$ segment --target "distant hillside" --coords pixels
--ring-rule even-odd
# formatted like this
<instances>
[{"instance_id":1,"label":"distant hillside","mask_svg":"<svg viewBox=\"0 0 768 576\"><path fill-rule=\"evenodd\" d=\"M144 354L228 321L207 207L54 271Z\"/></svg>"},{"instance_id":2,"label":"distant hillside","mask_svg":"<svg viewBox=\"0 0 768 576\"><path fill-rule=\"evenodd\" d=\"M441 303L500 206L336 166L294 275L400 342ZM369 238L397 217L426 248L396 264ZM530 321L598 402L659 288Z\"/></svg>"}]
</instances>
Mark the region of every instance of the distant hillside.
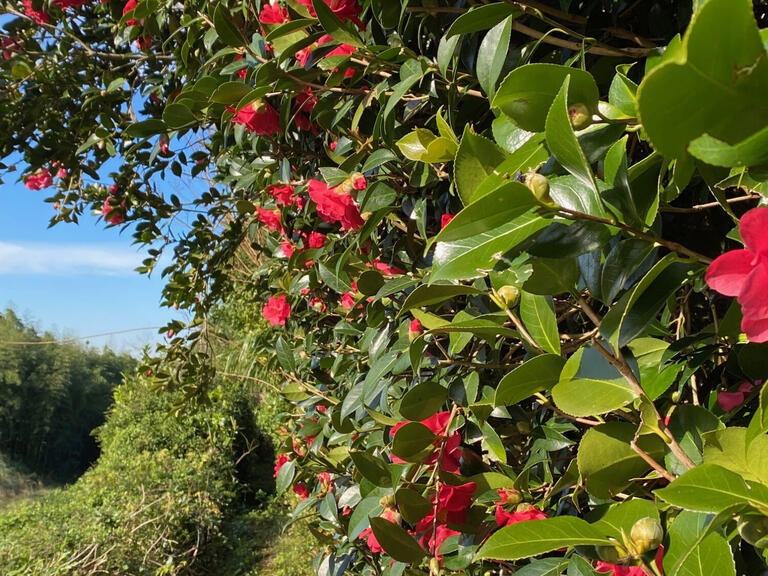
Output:
<instances>
[{"instance_id":1,"label":"distant hillside","mask_svg":"<svg viewBox=\"0 0 768 576\"><path fill-rule=\"evenodd\" d=\"M50 333L39 334L34 328L27 325L11 310L0 313L0 453L44 478L60 482L70 482L77 478L98 458L99 448L91 432L104 422L106 413L112 402L113 391L121 382L122 374L133 371L136 361L129 356L116 354L107 348L97 350L73 343L50 343L56 339Z\"/></svg>"}]
</instances>

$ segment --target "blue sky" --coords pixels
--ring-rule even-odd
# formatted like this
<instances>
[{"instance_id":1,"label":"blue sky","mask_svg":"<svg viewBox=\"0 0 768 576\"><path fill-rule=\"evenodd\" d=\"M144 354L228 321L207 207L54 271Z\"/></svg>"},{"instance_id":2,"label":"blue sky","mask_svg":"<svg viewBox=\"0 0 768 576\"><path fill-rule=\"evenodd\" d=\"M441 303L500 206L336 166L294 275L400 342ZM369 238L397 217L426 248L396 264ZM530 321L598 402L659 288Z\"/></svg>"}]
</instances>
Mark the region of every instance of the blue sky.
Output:
<instances>
[{"instance_id":1,"label":"blue sky","mask_svg":"<svg viewBox=\"0 0 768 576\"><path fill-rule=\"evenodd\" d=\"M133 245L130 230L121 232L121 227L106 228L96 216L85 214L78 225L61 223L49 229L48 225L53 208L43 201L53 190L31 191L14 181L13 174L7 174L0 186L0 308L12 307L23 319L32 321L39 330L52 330L58 336L77 337L138 328L163 326L172 316L171 311L160 306L161 293L163 282L159 275L150 279L135 272L143 257L140 251ZM87 339L90 344L99 347L107 345L113 348L137 353L146 344L158 340L157 329Z\"/></svg>"}]
</instances>

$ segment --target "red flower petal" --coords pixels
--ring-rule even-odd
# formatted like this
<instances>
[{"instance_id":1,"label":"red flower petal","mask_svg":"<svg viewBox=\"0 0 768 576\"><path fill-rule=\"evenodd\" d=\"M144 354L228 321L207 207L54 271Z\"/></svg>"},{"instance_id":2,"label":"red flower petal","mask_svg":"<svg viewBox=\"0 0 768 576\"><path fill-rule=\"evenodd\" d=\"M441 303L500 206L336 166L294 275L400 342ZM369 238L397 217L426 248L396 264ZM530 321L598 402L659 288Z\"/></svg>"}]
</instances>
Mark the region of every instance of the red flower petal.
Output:
<instances>
[{"instance_id":1,"label":"red flower petal","mask_svg":"<svg viewBox=\"0 0 768 576\"><path fill-rule=\"evenodd\" d=\"M768 234L765 233L768 228L768 207L757 207L747 212L741 217L739 226L741 235L748 249L763 256L768 257Z\"/></svg>"},{"instance_id":2,"label":"red flower petal","mask_svg":"<svg viewBox=\"0 0 768 576\"><path fill-rule=\"evenodd\" d=\"M759 343L768 342L768 317L758 318L745 316L742 321L741 328L746 335L750 342Z\"/></svg>"},{"instance_id":3,"label":"red flower petal","mask_svg":"<svg viewBox=\"0 0 768 576\"><path fill-rule=\"evenodd\" d=\"M742 311L745 318L758 319L768 317L768 265L760 264L757 265L747 277L738 296L738 300L742 307Z\"/></svg>"},{"instance_id":4,"label":"red flower petal","mask_svg":"<svg viewBox=\"0 0 768 576\"><path fill-rule=\"evenodd\" d=\"M706 273L705 279L710 288L726 296L739 296L743 288L747 277L753 269L754 254L747 250L740 249L725 253L713 261L709 266Z\"/></svg>"}]
</instances>

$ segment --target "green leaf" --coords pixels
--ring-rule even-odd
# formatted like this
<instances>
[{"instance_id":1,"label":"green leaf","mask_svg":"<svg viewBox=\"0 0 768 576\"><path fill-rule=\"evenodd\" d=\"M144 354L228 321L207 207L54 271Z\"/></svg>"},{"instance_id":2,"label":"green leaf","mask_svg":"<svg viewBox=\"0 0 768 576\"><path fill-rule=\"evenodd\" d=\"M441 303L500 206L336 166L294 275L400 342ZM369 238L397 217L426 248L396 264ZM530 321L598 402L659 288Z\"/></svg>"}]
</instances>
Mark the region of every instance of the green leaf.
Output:
<instances>
[{"instance_id":1,"label":"green leaf","mask_svg":"<svg viewBox=\"0 0 768 576\"><path fill-rule=\"evenodd\" d=\"M768 512L768 487L759 483L747 481L738 474L713 464L702 464L680 476L668 486L654 492L657 497L674 506L688 510L716 513L734 506L745 505L756 508L763 513Z\"/></svg>"},{"instance_id":2,"label":"green leaf","mask_svg":"<svg viewBox=\"0 0 768 576\"><path fill-rule=\"evenodd\" d=\"M328 5L322 0L313 0L312 3L320 23L324 30L338 42L345 43L360 48L365 45L356 31L352 26L347 23L343 22L336 16Z\"/></svg>"},{"instance_id":3,"label":"green leaf","mask_svg":"<svg viewBox=\"0 0 768 576\"><path fill-rule=\"evenodd\" d=\"M580 272L577 258L571 258L553 259L549 258L534 258L530 260L533 271L530 277L523 285L524 290L533 294L550 295L573 291L579 279Z\"/></svg>"},{"instance_id":4,"label":"green leaf","mask_svg":"<svg viewBox=\"0 0 768 576\"><path fill-rule=\"evenodd\" d=\"M459 280L480 277L493 268L501 259L504 253L512 249L535 233L548 225L548 221L533 212L529 212L491 230L460 240L441 242L436 245L430 282L442 280Z\"/></svg>"},{"instance_id":5,"label":"green leaf","mask_svg":"<svg viewBox=\"0 0 768 576\"><path fill-rule=\"evenodd\" d=\"M520 316L523 323L534 340L542 349L553 354L559 355L561 351L557 321L551 296L533 295L522 290L520 304Z\"/></svg>"},{"instance_id":6,"label":"green leaf","mask_svg":"<svg viewBox=\"0 0 768 576\"><path fill-rule=\"evenodd\" d=\"M305 18L289 21L276 26L269 31L265 38L266 42L272 42L277 39L303 29L316 23L316 20L312 18Z\"/></svg>"},{"instance_id":7,"label":"green leaf","mask_svg":"<svg viewBox=\"0 0 768 576\"><path fill-rule=\"evenodd\" d=\"M434 284L424 285L419 286L412 292L408 296L404 302L401 310L400 315L409 310L447 301L463 295L473 295L482 294L483 292L471 286L456 285L450 284Z\"/></svg>"},{"instance_id":8,"label":"green leaf","mask_svg":"<svg viewBox=\"0 0 768 576\"><path fill-rule=\"evenodd\" d=\"M163 120L168 127L172 129L179 129L184 128L196 123L197 119L190 109L184 105L179 103L173 103L166 106L166 107L163 113Z\"/></svg>"},{"instance_id":9,"label":"green leaf","mask_svg":"<svg viewBox=\"0 0 768 576\"><path fill-rule=\"evenodd\" d=\"M238 48L246 46L248 43L244 38L240 31L233 22L232 17L226 8L221 3L215 8L213 20L215 29L221 41L230 46Z\"/></svg>"},{"instance_id":10,"label":"green leaf","mask_svg":"<svg viewBox=\"0 0 768 576\"><path fill-rule=\"evenodd\" d=\"M399 488L395 494L395 497L398 509L406 521L412 524L416 524L426 516L433 509L433 505L429 501L416 491L408 488Z\"/></svg>"},{"instance_id":11,"label":"green leaf","mask_svg":"<svg viewBox=\"0 0 768 576\"><path fill-rule=\"evenodd\" d=\"M447 70L455 53L457 47L462 37L458 35L450 38L443 36L440 41L438 47L438 53L437 57L438 67L441 73L445 77L447 74Z\"/></svg>"},{"instance_id":12,"label":"green leaf","mask_svg":"<svg viewBox=\"0 0 768 576\"><path fill-rule=\"evenodd\" d=\"M405 136L397 142L397 146L406 158L416 161L428 163L436 163L452 161L456 155L457 145L449 138L435 136L430 130L418 128Z\"/></svg>"},{"instance_id":13,"label":"green leaf","mask_svg":"<svg viewBox=\"0 0 768 576\"><path fill-rule=\"evenodd\" d=\"M494 406L510 406L525 400L536 392L552 388L558 381L565 361L561 356L554 354L545 354L535 357L525 362L503 377L497 388L494 399Z\"/></svg>"},{"instance_id":14,"label":"green leaf","mask_svg":"<svg viewBox=\"0 0 768 576\"><path fill-rule=\"evenodd\" d=\"M471 127L467 124L456 155L454 167L455 184L460 197L466 206L472 202L475 191L485 178L494 171L494 169L506 159L506 153L495 143L473 132Z\"/></svg>"},{"instance_id":15,"label":"green leaf","mask_svg":"<svg viewBox=\"0 0 768 576\"><path fill-rule=\"evenodd\" d=\"M455 216L440 232L435 239L439 243L471 238L479 234L493 230L524 214L539 204L529 189L519 182L508 182L503 186L481 197L468 205Z\"/></svg>"},{"instance_id":16,"label":"green leaf","mask_svg":"<svg viewBox=\"0 0 768 576\"><path fill-rule=\"evenodd\" d=\"M611 545L611 541L599 530L580 518L568 516L551 518L517 523L500 529L490 537L478 552L477 559L514 560L535 556L563 548L575 546L594 546Z\"/></svg>"},{"instance_id":17,"label":"green leaf","mask_svg":"<svg viewBox=\"0 0 768 576\"><path fill-rule=\"evenodd\" d=\"M768 429L768 381L762 385L759 395L759 406L751 420L747 430L746 439L747 444L750 444L756 437L765 433Z\"/></svg>"},{"instance_id":18,"label":"green leaf","mask_svg":"<svg viewBox=\"0 0 768 576\"><path fill-rule=\"evenodd\" d=\"M481 86L488 96L492 99L506 60L510 42L513 17L509 15L506 19L492 28L485 36L479 48L476 69L476 73Z\"/></svg>"},{"instance_id":19,"label":"green leaf","mask_svg":"<svg viewBox=\"0 0 768 576\"><path fill-rule=\"evenodd\" d=\"M458 17L451 25L446 33L446 38L450 38L457 35L468 34L489 29L510 16L516 17L522 14L520 10L509 4L501 3L495 3L472 9Z\"/></svg>"},{"instance_id":20,"label":"green leaf","mask_svg":"<svg viewBox=\"0 0 768 576\"><path fill-rule=\"evenodd\" d=\"M737 473L746 479L768 484L768 436L760 435L748 444L747 439L747 429L740 427L729 427L725 429L712 431L701 435L704 441L703 456L704 463L718 465Z\"/></svg>"},{"instance_id":21,"label":"green leaf","mask_svg":"<svg viewBox=\"0 0 768 576\"><path fill-rule=\"evenodd\" d=\"M380 517L370 518L370 525L377 540L386 553L390 555L394 560L410 564L420 562L426 555L426 553L409 533L401 527Z\"/></svg>"},{"instance_id":22,"label":"green leaf","mask_svg":"<svg viewBox=\"0 0 768 576\"><path fill-rule=\"evenodd\" d=\"M689 153L705 163L717 166L732 167L743 167L760 165L768 162L768 128L764 128L751 136L733 145L705 134L691 141L688 149Z\"/></svg>"},{"instance_id":23,"label":"green leaf","mask_svg":"<svg viewBox=\"0 0 768 576\"><path fill-rule=\"evenodd\" d=\"M529 564L515 571L515 576L561 576L563 572L566 568L569 562L567 559L559 558L543 558L545 559L534 560Z\"/></svg>"},{"instance_id":24,"label":"green leaf","mask_svg":"<svg viewBox=\"0 0 768 576\"><path fill-rule=\"evenodd\" d=\"M424 382L409 390L403 397L400 404L400 412L406 419L414 421L424 420L438 411L448 397L448 390L443 386L436 382Z\"/></svg>"},{"instance_id":25,"label":"green leaf","mask_svg":"<svg viewBox=\"0 0 768 576\"><path fill-rule=\"evenodd\" d=\"M664 305L668 297L676 291L687 278L693 265L681 262L674 254L668 254L653 267L633 289L625 294L610 310L604 317L600 327L601 334L615 347L623 347L640 335L653 320Z\"/></svg>"},{"instance_id":26,"label":"green leaf","mask_svg":"<svg viewBox=\"0 0 768 576\"><path fill-rule=\"evenodd\" d=\"M231 82L226 82L217 88L211 96L210 101L213 102L231 105L237 103L246 95L252 91L251 87L246 83L239 81L233 81Z\"/></svg>"},{"instance_id":27,"label":"green leaf","mask_svg":"<svg viewBox=\"0 0 768 576\"><path fill-rule=\"evenodd\" d=\"M276 490L278 494L281 494L289 488L293 481L295 474L296 466L296 462L292 460L284 464L280 469L276 478Z\"/></svg>"},{"instance_id":28,"label":"green leaf","mask_svg":"<svg viewBox=\"0 0 768 576\"><path fill-rule=\"evenodd\" d=\"M630 484L631 479L644 475L651 467L629 446L635 435L635 424L621 422L611 422L591 428L585 433L579 446L577 462L580 474L584 479L587 491L594 497L606 499L613 498ZM655 435L640 436L637 441L638 446L658 462L664 457L665 443Z\"/></svg>"},{"instance_id":29,"label":"green leaf","mask_svg":"<svg viewBox=\"0 0 768 576\"><path fill-rule=\"evenodd\" d=\"M563 85L566 78L570 76L567 104L582 103L593 113L597 112L599 91L594 79L588 72L570 67L551 64L538 63L522 66L515 69L505 78L492 101L492 107L498 108L521 128L531 132L544 132L545 123L552 104Z\"/></svg>"},{"instance_id":30,"label":"green leaf","mask_svg":"<svg viewBox=\"0 0 768 576\"><path fill-rule=\"evenodd\" d=\"M586 184L574 176L568 175L567 176L557 177L549 179L550 189L550 195L554 202L563 207L583 213L599 217L605 217L606 213L599 194L593 186Z\"/></svg>"},{"instance_id":31,"label":"green leaf","mask_svg":"<svg viewBox=\"0 0 768 576\"><path fill-rule=\"evenodd\" d=\"M624 287L631 276L636 273L640 266L648 257L654 249L653 245L644 240L636 239L627 239L616 244L606 258L602 271L601 282L601 295L604 302L611 303L618 294Z\"/></svg>"},{"instance_id":32,"label":"green leaf","mask_svg":"<svg viewBox=\"0 0 768 576\"><path fill-rule=\"evenodd\" d=\"M568 111L570 76L566 76L561 88L555 97L546 118L545 130L548 147L560 164L580 181L592 189L595 195L593 201L600 207L599 191L589 163L581 147L572 127Z\"/></svg>"},{"instance_id":33,"label":"green leaf","mask_svg":"<svg viewBox=\"0 0 768 576\"><path fill-rule=\"evenodd\" d=\"M578 417L585 417L603 414L624 406L635 400L636 396L628 384L622 381L615 381L597 380L585 378L578 378L559 383L552 389L552 396L555 403L559 408L568 414Z\"/></svg>"},{"instance_id":34,"label":"green leaf","mask_svg":"<svg viewBox=\"0 0 768 576\"><path fill-rule=\"evenodd\" d=\"M145 138L160 134L166 131L166 125L161 119L149 119L129 125L123 133L124 136L132 138Z\"/></svg>"},{"instance_id":35,"label":"green leaf","mask_svg":"<svg viewBox=\"0 0 768 576\"><path fill-rule=\"evenodd\" d=\"M390 487L392 483L390 472L386 462L380 458L368 452L358 451L351 450L349 454L355 466L362 476L376 486L385 487Z\"/></svg>"},{"instance_id":36,"label":"green leaf","mask_svg":"<svg viewBox=\"0 0 768 576\"><path fill-rule=\"evenodd\" d=\"M420 461L424 455L425 449L432 447L432 444L437 438L427 427L418 422L409 422L399 429L394 436L392 447L392 453L404 460L416 462Z\"/></svg>"},{"instance_id":37,"label":"green leaf","mask_svg":"<svg viewBox=\"0 0 768 576\"><path fill-rule=\"evenodd\" d=\"M570 258L591 252L601 247L611 240L611 231L607 226L600 223L583 220L579 220L568 224L557 222L550 224L546 230L538 236L535 243L527 250L531 255L549 258Z\"/></svg>"},{"instance_id":38,"label":"green leaf","mask_svg":"<svg viewBox=\"0 0 768 576\"><path fill-rule=\"evenodd\" d=\"M375 515L381 513L382 507L379 502L382 495L389 493L381 489L377 489L371 495L367 495L355 506L349 520L348 529L350 539L357 539L360 533L370 525L369 516Z\"/></svg>"},{"instance_id":39,"label":"green leaf","mask_svg":"<svg viewBox=\"0 0 768 576\"><path fill-rule=\"evenodd\" d=\"M593 525L619 541L623 540L622 533L628 535L630 534L632 526L639 520L643 518L652 518L658 520L660 519L659 512L654 502L637 498L632 498L620 503L611 505L605 513Z\"/></svg>"},{"instance_id":40,"label":"green leaf","mask_svg":"<svg viewBox=\"0 0 768 576\"><path fill-rule=\"evenodd\" d=\"M722 535L711 531L712 516L704 513L683 511L674 520L669 528L669 543L665 551L663 559L664 574L668 576L710 576L716 574L720 576L735 576L736 572L732 552L728 543Z\"/></svg>"},{"instance_id":41,"label":"green leaf","mask_svg":"<svg viewBox=\"0 0 768 576\"><path fill-rule=\"evenodd\" d=\"M289 344L285 340L282 336L279 336L275 344L275 350L278 361L285 370L289 372L293 372L296 370L295 361L293 350Z\"/></svg>"},{"instance_id":42,"label":"green leaf","mask_svg":"<svg viewBox=\"0 0 768 576\"><path fill-rule=\"evenodd\" d=\"M689 143L705 133L716 139L732 144L740 142L768 124L768 102L763 96L768 90L768 60L753 13L751 0L708 0L695 15L686 32L679 54L657 66L645 77L638 90L639 116L653 146L667 157L681 158L686 152Z\"/></svg>"}]
</instances>

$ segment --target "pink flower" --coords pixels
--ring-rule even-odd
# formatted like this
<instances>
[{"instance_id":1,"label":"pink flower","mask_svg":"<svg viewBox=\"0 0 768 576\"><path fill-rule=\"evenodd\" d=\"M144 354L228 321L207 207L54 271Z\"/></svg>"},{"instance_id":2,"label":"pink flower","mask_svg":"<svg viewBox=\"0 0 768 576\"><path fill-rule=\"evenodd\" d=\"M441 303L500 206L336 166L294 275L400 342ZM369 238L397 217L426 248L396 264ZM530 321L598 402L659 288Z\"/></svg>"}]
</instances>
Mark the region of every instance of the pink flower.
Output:
<instances>
[{"instance_id":1,"label":"pink flower","mask_svg":"<svg viewBox=\"0 0 768 576\"><path fill-rule=\"evenodd\" d=\"M267 193L273 197L278 205L289 206L293 205L298 200L294 195L294 187L288 184L285 185L270 185L267 189Z\"/></svg>"},{"instance_id":2,"label":"pink flower","mask_svg":"<svg viewBox=\"0 0 768 576\"><path fill-rule=\"evenodd\" d=\"M410 342L414 340L423 333L423 324L417 319L415 318L410 322L408 332Z\"/></svg>"},{"instance_id":3,"label":"pink flower","mask_svg":"<svg viewBox=\"0 0 768 576\"><path fill-rule=\"evenodd\" d=\"M274 468L274 473L272 476L276 478L279 473L282 466L289 462L290 460L288 456L284 454L278 454L276 462Z\"/></svg>"},{"instance_id":4,"label":"pink flower","mask_svg":"<svg viewBox=\"0 0 768 576\"><path fill-rule=\"evenodd\" d=\"M352 292L346 292L342 294L340 301L341 306L348 310L353 308L355 304L355 294Z\"/></svg>"},{"instance_id":5,"label":"pink flower","mask_svg":"<svg viewBox=\"0 0 768 576\"><path fill-rule=\"evenodd\" d=\"M257 217L259 221L270 229L282 233L283 229L281 222L281 213L279 209L270 210L259 207L257 209Z\"/></svg>"},{"instance_id":6,"label":"pink flower","mask_svg":"<svg viewBox=\"0 0 768 576\"><path fill-rule=\"evenodd\" d=\"M364 222L356 205L350 194L339 190L340 187L328 188L327 183L312 179L309 182L309 196L315 202L319 216L326 222L337 222L341 224L342 230L358 230L363 226Z\"/></svg>"},{"instance_id":7,"label":"pink flower","mask_svg":"<svg viewBox=\"0 0 768 576\"><path fill-rule=\"evenodd\" d=\"M309 492L306 485L302 482L298 482L293 485L293 492L299 496L301 500L305 500L309 497Z\"/></svg>"},{"instance_id":8,"label":"pink flower","mask_svg":"<svg viewBox=\"0 0 768 576\"><path fill-rule=\"evenodd\" d=\"M309 301L309 306L320 313L324 313L326 310L326 306L324 302L319 298L315 297ZM326 411L324 405L322 412Z\"/></svg>"},{"instance_id":9,"label":"pink flower","mask_svg":"<svg viewBox=\"0 0 768 576\"><path fill-rule=\"evenodd\" d=\"M361 9L356 0L324 0L325 4L330 8L337 17L343 21L348 20L359 22L358 17L360 13ZM316 17L316 13L311 0L297 0L297 2L307 8L311 17Z\"/></svg>"},{"instance_id":10,"label":"pink flower","mask_svg":"<svg viewBox=\"0 0 768 576\"><path fill-rule=\"evenodd\" d=\"M495 508L495 518L496 522L499 527L508 526L520 522L534 520L539 520L549 518L546 514L537 508L526 504L518 506L516 512L509 512L503 509L503 502L498 502Z\"/></svg>"},{"instance_id":11,"label":"pink flower","mask_svg":"<svg viewBox=\"0 0 768 576\"><path fill-rule=\"evenodd\" d=\"M233 124L242 124L250 132L260 135L264 135L277 134L282 132L279 116L277 112L272 106L265 102L258 101L249 104L238 110L233 107L227 106L227 110L234 113L232 120Z\"/></svg>"},{"instance_id":12,"label":"pink flower","mask_svg":"<svg viewBox=\"0 0 768 576\"><path fill-rule=\"evenodd\" d=\"M390 266L380 260L377 258L371 263L366 263L366 267L372 267L377 270L388 276L405 274L405 271L395 266Z\"/></svg>"},{"instance_id":13,"label":"pink flower","mask_svg":"<svg viewBox=\"0 0 768 576\"><path fill-rule=\"evenodd\" d=\"M722 391L717 393L717 403L722 410L726 412L732 411L743 404L753 388L753 384L748 382L744 382L740 386L737 391L733 392ZM761 382L756 382L754 386L759 386Z\"/></svg>"},{"instance_id":14,"label":"pink flower","mask_svg":"<svg viewBox=\"0 0 768 576\"><path fill-rule=\"evenodd\" d=\"M277 3L268 3L263 5L259 14L259 21L263 24L281 24L290 20L288 11Z\"/></svg>"},{"instance_id":15,"label":"pink flower","mask_svg":"<svg viewBox=\"0 0 768 576\"><path fill-rule=\"evenodd\" d=\"M720 256L709 265L706 274L706 281L712 289L726 296L735 296L741 305L743 317L741 328L750 341L759 343L768 341L768 264L768 207L757 207L747 212L740 220L740 233L747 248L730 251Z\"/></svg>"},{"instance_id":16,"label":"pink flower","mask_svg":"<svg viewBox=\"0 0 768 576\"><path fill-rule=\"evenodd\" d=\"M56 174L57 178L62 179L66 178L68 176L68 172L66 168L62 167L58 169Z\"/></svg>"},{"instance_id":17,"label":"pink flower","mask_svg":"<svg viewBox=\"0 0 768 576\"><path fill-rule=\"evenodd\" d=\"M137 8L139 4L137 0L128 0L123 8L122 14L125 15ZM126 21L126 26L135 26L141 23L137 20L132 18Z\"/></svg>"},{"instance_id":18,"label":"pink flower","mask_svg":"<svg viewBox=\"0 0 768 576\"><path fill-rule=\"evenodd\" d=\"M335 151L338 143L336 141L332 141L329 145L330 150Z\"/></svg>"},{"instance_id":19,"label":"pink flower","mask_svg":"<svg viewBox=\"0 0 768 576\"><path fill-rule=\"evenodd\" d=\"M269 298L262 310L262 315L272 326L285 325L286 321L290 316L291 310L290 305L287 301L287 295L281 295L279 296L274 296Z\"/></svg>"},{"instance_id":20,"label":"pink flower","mask_svg":"<svg viewBox=\"0 0 768 576\"><path fill-rule=\"evenodd\" d=\"M47 168L42 168L37 172L26 177L24 183L26 188L30 190L40 190L48 187L53 184L53 178Z\"/></svg>"},{"instance_id":21,"label":"pink flower","mask_svg":"<svg viewBox=\"0 0 768 576\"><path fill-rule=\"evenodd\" d=\"M102 207L102 214L109 224L114 225L119 225L125 221L124 212L124 204L115 205L116 200L110 195L105 200Z\"/></svg>"},{"instance_id":22,"label":"pink flower","mask_svg":"<svg viewBox=\"0 0 768 576\"><path fill-rule=\"evenodd\" d=\"M32 0L23 0L22 3L24 10L25 14L32 19L39 25L50 23L51 19L50 15L46 12L42 10L35 10L33 7Z\"/></svg>"},{"instance_id":23,"label":"pink flower","mask_svg":"<svg viewBox=\"0 0 768 576\"><path fill-rule=\"evenodd\" d=\"M453 214L446 213L441 216L441 229L443 228L455 218L455 215Z\"/></svg>"},{"instance_id":24,"label":"pink flower","mask_svg":"<svg viewBox=\"0 0 768 576\"><path fill-rule=\"evenodd\" d=\"M281 243L280 247L283 254L286 258L291 258L295 250L294 246L290 242L286 240Z\"/></svg>"}]
</instances>

